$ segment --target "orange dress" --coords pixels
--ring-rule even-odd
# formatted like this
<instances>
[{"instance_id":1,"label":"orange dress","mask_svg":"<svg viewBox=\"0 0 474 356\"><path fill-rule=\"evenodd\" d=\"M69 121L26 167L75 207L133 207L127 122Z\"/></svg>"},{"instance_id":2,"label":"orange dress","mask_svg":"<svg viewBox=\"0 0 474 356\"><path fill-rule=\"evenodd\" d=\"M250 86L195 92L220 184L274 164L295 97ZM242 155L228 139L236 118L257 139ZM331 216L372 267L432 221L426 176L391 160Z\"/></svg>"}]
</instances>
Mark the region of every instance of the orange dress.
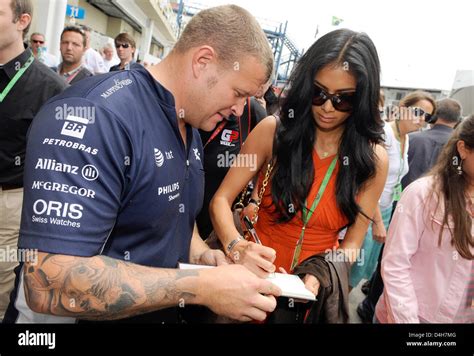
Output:
<instances>
[{"instance_id":1,"label":"orange dress","mask_svg":"<svg viewBox=\"0 0 474 356\"><path fill-rule=\"evenodd\" d=\"M349 222L337 206L336 199L336 179L339 168L339 161L338 161L318 206L307 224L301 252L298 263L316 254L322 253L329 249L338 248L338 231ZM282 267L289 272L296 245L302 230L303 224L300 211L291 221L284 223L275 223L274 207L271 196L271 179L262 199L258 216L258 221L255 227L263 245L273 248L277 253L275 263L276 268ZM307 200L308 208L312 205L318 191L326 173L335 155L320 159L315 150L313 150L314 174L315 178ZM261 174L259 181L259 187L261 187L263 179Z\"/></svg>"}]
</instances>

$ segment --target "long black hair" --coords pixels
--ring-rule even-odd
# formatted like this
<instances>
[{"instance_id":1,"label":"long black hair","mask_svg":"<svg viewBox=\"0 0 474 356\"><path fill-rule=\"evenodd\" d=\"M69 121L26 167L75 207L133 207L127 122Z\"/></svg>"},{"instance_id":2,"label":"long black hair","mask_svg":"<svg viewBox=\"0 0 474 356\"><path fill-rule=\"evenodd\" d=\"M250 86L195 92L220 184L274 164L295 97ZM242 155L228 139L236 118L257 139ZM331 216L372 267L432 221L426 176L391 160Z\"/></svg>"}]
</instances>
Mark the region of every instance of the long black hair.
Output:
<instances>
[{"instance_id":1,"label":"long black hair","mask_svg":"<svg viewBox=\"0 0 474 356\"><path fill-rule=\"evenodd\" d=\"M328 65L345 68L357 79L354 109L345 122L338 153L339 169L336 186L336 198L338 206L347 218L349 227L354 223L358 213L364 214L354 199L365 182L375 175L376 158L374 150L375 144L382 143L383 126L378 107L380 91L380 65L376 49L370 38L365 33L359 33L346 29L341 29L329 33L317 40L301 58L291 75L287 95L283 101L280 113L280 121L275 138L273 159L275 163L272 181L272 199L278 216L277 221L282 222L289 221L302 209L314 180L314 169L312 152L316 139L316 125L312 111L312 99L314 91L314 80L318 71Z\"/></svg>"}]
</instances>

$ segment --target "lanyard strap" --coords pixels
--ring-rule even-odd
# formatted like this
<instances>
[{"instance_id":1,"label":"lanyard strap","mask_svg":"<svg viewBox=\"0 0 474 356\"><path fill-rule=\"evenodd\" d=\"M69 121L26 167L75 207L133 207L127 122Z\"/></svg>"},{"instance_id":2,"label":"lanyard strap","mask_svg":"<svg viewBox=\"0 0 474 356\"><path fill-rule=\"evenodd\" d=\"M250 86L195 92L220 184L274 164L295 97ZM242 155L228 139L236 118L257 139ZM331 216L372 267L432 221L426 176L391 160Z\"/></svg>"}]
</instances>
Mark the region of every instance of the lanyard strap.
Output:
<instances>
[{"instance_id":1,"label":"lanyard strap","mask_svg":"<svg viewBox=\"0 0 474 356\"><path fill-rule=\"evenodd\" d=\"M205 144L203 148L204 148L220 133L224 127L226 125L227 121L226 119L223 119L220 123L219 125L214 131L210 137Z\"/></svg>"},{"instance_id":2,"label":"lanyard strap","mask_svg":"<svg viewBox=\"0 0 474 356\"><path fill-rule=\"evenodd\" d=\"M330 179L336 165L337 161L337 155L336 155L330 165L327 171L323 180L316 196L309 210L306 208L307 204L306 200L305 204L304 208L303 206L302 213L303 227L295 249L291 265L291 271L297 266L302 247L306 226L311 218L319 203Z\"/></svg>"},{"instance_id":3,"label":"lanyard strap","mask_svg":"<svg viewBox=\"0 0 474 356\"><path fill-rule=\"evenodd\" d=\"M27 61L23 66L15 75L10 81L5 88L0 94L0 102L4 102L3 101L14 86L22 76L24 73L32 63L34 61L34 57L32 54L29 59Z\"/></svg>"}]
</instances>

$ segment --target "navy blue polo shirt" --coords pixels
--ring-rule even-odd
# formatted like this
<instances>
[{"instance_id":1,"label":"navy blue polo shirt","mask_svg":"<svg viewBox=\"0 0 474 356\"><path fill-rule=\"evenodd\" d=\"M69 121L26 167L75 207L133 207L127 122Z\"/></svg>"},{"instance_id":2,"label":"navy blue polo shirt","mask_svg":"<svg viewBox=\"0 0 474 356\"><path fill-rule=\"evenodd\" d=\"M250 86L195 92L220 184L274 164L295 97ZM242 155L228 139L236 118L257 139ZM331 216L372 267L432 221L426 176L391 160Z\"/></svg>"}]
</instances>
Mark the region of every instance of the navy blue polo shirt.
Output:
<instances>
[{"instance_id":1,"label":"navy blue polo shirt","mask_svg":"<svg viewBox=\"0 0 474 356\"><path fill-rule=\"evenodd\" d=\"M82 256L104 255L117 259L153 267L176 268L178 261L187 262L195 219L202 205L204 182L201 139L197 130L187 126L187 146L182 140L178 126L174 97L143 68L117 72L83 80L48 102L33 120L28 140L24 180L24 199L18 248L33 249L49 253Z\"/></svg>"}]
</instances>

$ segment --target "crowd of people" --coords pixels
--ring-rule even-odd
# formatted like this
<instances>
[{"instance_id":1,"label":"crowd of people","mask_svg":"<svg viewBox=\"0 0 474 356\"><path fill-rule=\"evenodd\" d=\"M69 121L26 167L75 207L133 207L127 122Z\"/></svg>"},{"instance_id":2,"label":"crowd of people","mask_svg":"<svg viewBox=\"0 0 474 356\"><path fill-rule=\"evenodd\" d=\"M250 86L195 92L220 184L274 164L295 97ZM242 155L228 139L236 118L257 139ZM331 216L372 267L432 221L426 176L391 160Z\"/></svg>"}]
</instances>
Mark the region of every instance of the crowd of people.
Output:
<instances>
[{"instance_id":1,"label":"crowd of people","mask_svg":"<svg viewBox=\"0 0 474 356\"><path fill-rule=\"evenodd\" d=\"M164 323L197 323L211 320L268 323L349 323L349 292L360 285L368 296L356 309L364 323L474 323L473 284L474 218L474 115L463 118L461 105L450 97L436 101L428 92L416 91L406 95L388 115L380 85L380 64L376 47L367 34L345 29L333 30L315 41L296 64L285 90L278 97L271 84L275 76L273 53L261 26L247 10L232 4L199 11L188 23L171 52L158 64L145 67L135 62L136 41L127 33L116 35L114 42L119 61L114 62L114 46L104 46L103 56L90 47L90 29L67 25L61 32L61 62L44 52L45 37L36 31L25 45L32 17L31 0L0 0L0 248L29 252L23 260L0 262L0 317L4 323L141 322ZM317 301L309 302L283 297L281 289L268 278L274 272L298 275ZM210 268L179 269L179 263L215 266Z\"/></svg>"}]
</instances>

